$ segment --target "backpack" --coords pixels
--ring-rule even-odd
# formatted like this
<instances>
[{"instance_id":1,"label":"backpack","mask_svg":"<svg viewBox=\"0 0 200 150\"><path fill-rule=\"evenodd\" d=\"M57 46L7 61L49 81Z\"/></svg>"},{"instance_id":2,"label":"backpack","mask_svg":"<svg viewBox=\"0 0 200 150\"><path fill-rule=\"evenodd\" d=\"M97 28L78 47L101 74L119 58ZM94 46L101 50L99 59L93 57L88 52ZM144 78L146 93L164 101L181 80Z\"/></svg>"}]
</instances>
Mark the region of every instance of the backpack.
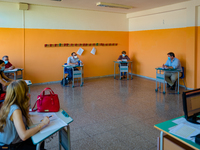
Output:
<instances>
[{"instance_id":1,"label":"backpack","mask_svg":"<svg viewBox=\"0 0 200 150\"><path fill-rule=\"evenodd\" d=\"M68 84L69 83L69 79L66 77L67 78L63 78L61 81L61 84L62 86L65 79L65 85L64 86Z\"/></svg>"}]
</instances>

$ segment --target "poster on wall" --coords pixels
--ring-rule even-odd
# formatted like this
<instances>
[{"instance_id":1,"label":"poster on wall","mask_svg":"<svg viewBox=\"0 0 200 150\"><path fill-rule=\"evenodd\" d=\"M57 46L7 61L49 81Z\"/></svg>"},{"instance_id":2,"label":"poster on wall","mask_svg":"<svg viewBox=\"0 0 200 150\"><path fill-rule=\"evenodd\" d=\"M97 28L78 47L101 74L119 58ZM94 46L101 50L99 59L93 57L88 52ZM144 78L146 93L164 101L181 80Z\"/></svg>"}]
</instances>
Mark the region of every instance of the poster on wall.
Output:
<instances>
[{"instance_id":1,"label":"poster on wall","mask_svg":"<svg viewBox=\"0 0 200 150\"><path fill-rule=\"evenodd\" d=\"M93 46L93 50L92 48L91 52L94 56L96 54L96 50Z\"/></svg>"},{"instance_id":2,"label":"poster on wall","mask_svg":"<svg viewBox=\"0 0 200 150\"><path fill-rule=\"evenodd\" d=\"M79 48L79 50L77 52L78 55L82 55L82 54L84 50L81 48Z\"/></svg>"}]
</instances>

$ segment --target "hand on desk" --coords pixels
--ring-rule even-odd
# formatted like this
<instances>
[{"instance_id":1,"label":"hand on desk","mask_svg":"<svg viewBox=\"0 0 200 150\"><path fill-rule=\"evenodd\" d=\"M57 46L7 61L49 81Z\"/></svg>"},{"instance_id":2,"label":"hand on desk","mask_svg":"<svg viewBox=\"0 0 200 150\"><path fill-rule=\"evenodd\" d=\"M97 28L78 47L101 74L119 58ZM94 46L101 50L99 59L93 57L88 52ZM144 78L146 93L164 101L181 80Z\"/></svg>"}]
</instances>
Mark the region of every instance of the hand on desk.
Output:
<instances>
[{"instance_id":1,"label":"hand on desk","mask_svg":"<svg viewBox=\"0 0 200 150\"><path fill-rule=\"evenodd\" d=\"M163 66L161 66L165 69L168 69L168 66L167 66L163 64Z\"/></svg>"},{"instance_id":2,"label":"hand on desk","mask_svg":"<svg viewBox=\"0 0 200 150\"><path fill-rule=\"evenodd\" d=\"M42 121L41 124L41 129L47 126L50 122L49 117L45 116Z\"/></svg>"}]
</instances>

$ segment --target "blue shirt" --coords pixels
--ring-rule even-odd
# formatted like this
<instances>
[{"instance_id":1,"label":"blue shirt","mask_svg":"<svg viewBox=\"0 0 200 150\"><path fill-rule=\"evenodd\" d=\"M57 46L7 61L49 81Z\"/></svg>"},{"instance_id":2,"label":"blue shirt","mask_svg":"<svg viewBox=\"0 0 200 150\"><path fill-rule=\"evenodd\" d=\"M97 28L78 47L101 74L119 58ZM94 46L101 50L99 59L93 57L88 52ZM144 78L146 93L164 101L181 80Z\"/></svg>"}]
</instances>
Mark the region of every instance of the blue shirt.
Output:
<instances>
[{"instance_id":1,"label":"blue shirt","mask_svg":"<svg viewBox=\"0 0 200 150\"><path fill-rule=\"evenodd\" d=\"M77 58L73 58L71 55L69 58L68 56L67 64L72 63L77 63L79 60L78 56ZM81 59L80 62L81 63L82 63Z\"/></svg>"},{"instance_id":2,"label":"blue shirt","mask_svg":"<svg viewBox=\"0 0 200 150\"><path fill-rule=\"evenodd\" d=\"M11 105L9 114L8 115L6 121L6 125L4 129L4 132L0 132L0 146L2 146L6 144L8 145L12 143L13 144L17 143L22 142L22 141L19 136L17 132L13 121L10 120L11 115L12 115L15 110L20 109L16 104L12 104L14 105ZM24 116L23 119L24 125L25 123L26 122Z\"/></svg>"},{"instance_id":3,"label":"blue shirt","mask_svg":"<svg viewBox=\"0 0 200 150\"><path fill-rule=\"evenodd\" d=\"M171 62L172 61L168 59L165 64L165 65L169 67L173 67L175 69L181 70L182 73L182 69L181 64L179 60L180 59L178 59L174 57L173 61Z\"/></svg>"}]
</instances>

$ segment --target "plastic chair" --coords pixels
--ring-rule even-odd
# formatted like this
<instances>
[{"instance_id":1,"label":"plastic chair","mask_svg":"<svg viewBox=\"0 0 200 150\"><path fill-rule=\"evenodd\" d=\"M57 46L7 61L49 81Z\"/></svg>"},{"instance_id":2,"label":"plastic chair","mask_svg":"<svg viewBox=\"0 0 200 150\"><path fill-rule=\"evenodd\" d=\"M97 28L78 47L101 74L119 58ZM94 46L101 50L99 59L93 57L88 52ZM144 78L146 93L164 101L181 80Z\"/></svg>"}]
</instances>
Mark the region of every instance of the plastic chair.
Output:
<instances>
[{"instance_id":1,"label":"plastic chair","mask_svg":"<svg viewBox=\"0 0 200 150\"><path fill-rule=\"evenodd\" d=\"M181 77L178 78L183 80L181 81L183 81L185 90L187 90L187 88L184 81L184 76L185 78L184 71L184 67L182 67L182 73ZM176 88L178 86L178 82L177 81Z\"/></svg>"}]
</instances>

